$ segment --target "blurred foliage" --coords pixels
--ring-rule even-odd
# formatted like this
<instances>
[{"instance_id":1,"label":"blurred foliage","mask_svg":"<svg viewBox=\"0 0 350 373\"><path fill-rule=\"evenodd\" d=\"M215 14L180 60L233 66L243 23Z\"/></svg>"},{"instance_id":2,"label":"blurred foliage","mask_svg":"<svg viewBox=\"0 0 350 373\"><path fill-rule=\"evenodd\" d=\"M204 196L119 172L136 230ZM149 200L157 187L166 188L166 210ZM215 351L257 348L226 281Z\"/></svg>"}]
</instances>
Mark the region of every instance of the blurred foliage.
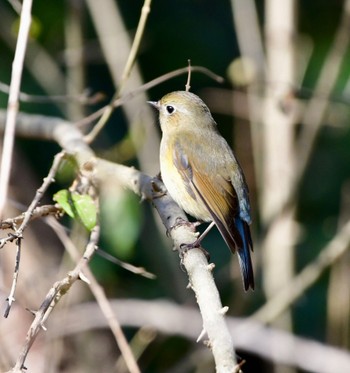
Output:
<instances>
[{"instance_id":1,"label":"blurred foliage","mask_svg":"<svg viewBox=\"0 0 350 373\"><path fill-rule=\"evenodd\" d=\"M124 260L129 260L132 258L135 245L141 229L141 212L139 198L135 196L132 192L116 188L105 194L105 198L102 198L101 211L101 218L102 239L107 246L111 248L111 252L118 257Z\"/></svg>"}]
</instances>

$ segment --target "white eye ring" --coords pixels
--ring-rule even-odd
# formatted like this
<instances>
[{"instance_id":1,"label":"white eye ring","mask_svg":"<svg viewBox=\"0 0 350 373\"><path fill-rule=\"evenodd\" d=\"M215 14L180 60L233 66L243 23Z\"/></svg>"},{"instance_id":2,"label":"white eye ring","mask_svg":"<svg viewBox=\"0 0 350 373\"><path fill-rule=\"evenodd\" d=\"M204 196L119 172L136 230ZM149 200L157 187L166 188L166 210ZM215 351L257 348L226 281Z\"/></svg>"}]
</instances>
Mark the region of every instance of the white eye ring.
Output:
<instances>
[{"instance_id":1,"label":"white eye ring","mask_svg":"<svg viewBox=\"0 0 350 373\"><path fill-rule=\"evenodd\" d=\"M172 114L176 111L175 107L171 105L166 105L165 109L166 109L167 114L171 115Z\"/></svg>"}]
</instances>

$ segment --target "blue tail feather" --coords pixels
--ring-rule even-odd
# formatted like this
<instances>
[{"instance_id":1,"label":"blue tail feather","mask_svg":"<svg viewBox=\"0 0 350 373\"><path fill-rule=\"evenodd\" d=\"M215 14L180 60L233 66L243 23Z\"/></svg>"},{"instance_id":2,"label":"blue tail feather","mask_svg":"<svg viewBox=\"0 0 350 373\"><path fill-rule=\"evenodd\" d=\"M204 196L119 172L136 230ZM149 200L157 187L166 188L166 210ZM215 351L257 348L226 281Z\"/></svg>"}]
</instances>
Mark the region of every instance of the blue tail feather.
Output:
<instances>
[{"instance_id":1,"label":"blue tail feather","mask_svg":"<svg viewBox=\"0 0 350 373\"><path fill-rule=\"evenodd\" d=\"M251 261L250 250L253 250L251 237L249 225L243 220L239 217L235 217L235 225L241 237L242 243L242 247L236 247L237 251L245 290L248 290L250 286L254 290L254 278L252 262Z\"/></svg>"}]
</instances>

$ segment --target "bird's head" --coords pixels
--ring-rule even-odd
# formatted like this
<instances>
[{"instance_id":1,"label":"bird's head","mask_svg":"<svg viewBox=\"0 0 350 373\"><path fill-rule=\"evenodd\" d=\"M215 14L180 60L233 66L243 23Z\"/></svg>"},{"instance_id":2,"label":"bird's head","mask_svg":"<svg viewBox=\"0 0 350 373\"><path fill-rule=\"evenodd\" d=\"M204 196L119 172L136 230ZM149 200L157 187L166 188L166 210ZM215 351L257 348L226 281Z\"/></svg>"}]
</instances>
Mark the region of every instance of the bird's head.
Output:
<instances>
[{"instance_id":1,"label":"bird's head","mask_svg":"<svg viewBox=\"0 0 350 373\"><path fill-rule=\"evenodd\" d=\"M207 106L198 96L190 92L184 91L176 91L168 94L163 97L157 102L149 101L147 102L159 111L159 119L162 131L164 132L178 130L194 130L209 127L213 127L215 123Z\"/></svg>"}]
</instances>

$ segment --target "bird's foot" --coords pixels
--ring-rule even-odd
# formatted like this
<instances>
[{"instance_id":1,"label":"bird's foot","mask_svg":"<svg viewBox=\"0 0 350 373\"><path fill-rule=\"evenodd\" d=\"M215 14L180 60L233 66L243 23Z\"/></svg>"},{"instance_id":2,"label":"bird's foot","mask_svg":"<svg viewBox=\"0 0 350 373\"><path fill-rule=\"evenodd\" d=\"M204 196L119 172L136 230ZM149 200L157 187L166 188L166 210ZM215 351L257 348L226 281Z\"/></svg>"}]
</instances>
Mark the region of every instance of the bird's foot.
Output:
<instances>
[{"instance_id":1,"label":"bird's foot","mask_svg":"<svg viewBox=\"0 0 350 373\"><path fill-rule=\"evenodd\" d=\"M210 256L209 252L204 249L201 245L201 239L200 238L193 242L194 243L186 244L181 244L180 247L180 257L181 255L182 259L186 252L194 248L197 248L201 250L204 255L205 255L208 262L210 261Z\"/></svg>"},{"instance_id":2,"label":"bird's foot","mask_svg":"<svg viewBox=\"0 0 350 373\"><path fill-rule=\"evenodd\" d=\"M175 224L171 226L171 227L167 229L167 236L170 236L170 232L174 229L175 229L181 226L185 226L189 227L194 233L196 231L196 227L201 223L197 222L190 222L180 217L179 217L175 219Z\"/></svg>"}]
</instances>

